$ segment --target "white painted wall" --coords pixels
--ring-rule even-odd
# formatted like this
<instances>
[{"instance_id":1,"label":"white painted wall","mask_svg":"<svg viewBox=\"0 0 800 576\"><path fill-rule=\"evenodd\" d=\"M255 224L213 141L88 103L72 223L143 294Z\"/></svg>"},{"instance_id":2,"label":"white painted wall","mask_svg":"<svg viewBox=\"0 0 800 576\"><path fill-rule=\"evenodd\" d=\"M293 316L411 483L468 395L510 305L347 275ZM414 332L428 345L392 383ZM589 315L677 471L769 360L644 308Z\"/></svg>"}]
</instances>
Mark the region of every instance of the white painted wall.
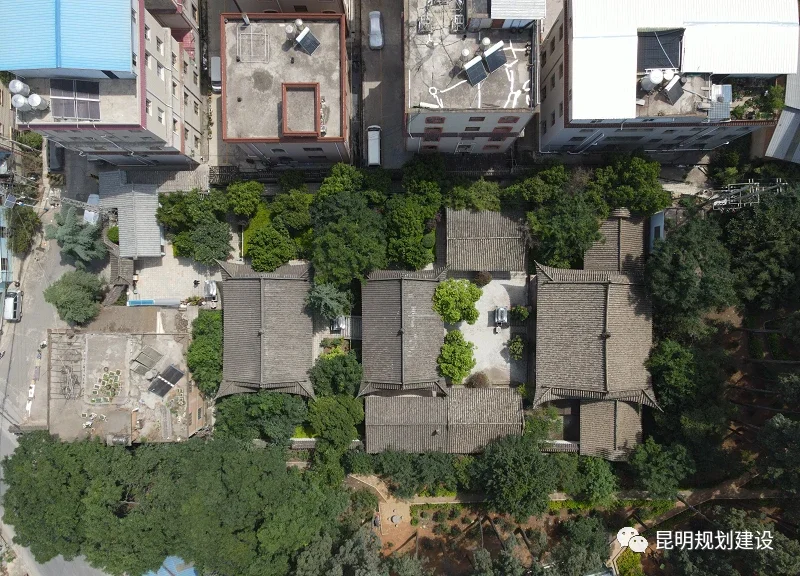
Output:
<instances>
[{"instance_id":1,"label":"white painted wall","mask_svg":"<svg viewBox=\"0 0 800 576\"><path fill-rule=\"evenodd\" d=\"M310 141L301 143L288 143L284 142L274 143L268 143L238 144L241 150L250 158L261 161L269 159L277 162L289 157L293 162L310 163L320 163L349 162L350 158L349 148L346 142L320 142Z\"/></svg>"}]
</instances>

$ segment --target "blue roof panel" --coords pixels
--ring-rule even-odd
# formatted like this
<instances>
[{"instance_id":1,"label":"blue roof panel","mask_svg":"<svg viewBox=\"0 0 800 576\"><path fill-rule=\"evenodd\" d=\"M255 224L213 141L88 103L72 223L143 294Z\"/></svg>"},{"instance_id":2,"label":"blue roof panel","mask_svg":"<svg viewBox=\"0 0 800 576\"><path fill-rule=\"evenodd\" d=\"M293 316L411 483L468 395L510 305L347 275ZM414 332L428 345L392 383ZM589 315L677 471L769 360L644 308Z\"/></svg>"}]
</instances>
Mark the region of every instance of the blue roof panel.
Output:
<instances>
[{"instance_id":1,"label":"blue roof panel","mask_svg":"<svg viewBox=\"0 0 800 576\"><path fill-rule=\"evenodd\" d=\"M168 556L157 572L150 571L143 576L198 576L197 573L192 564L186 564L182 558L175 556Z\"/></svg>"},{"instance_id":2,"label":"blue roof panel","mask_svg":"<svg viewBox=\"0 0 800 576\"><path fill-rule=\"evenodd\" d=\"M0 0L0 70L19 70L57 67L56 32L56 2L52 0L27 0L23 2L16 0ZM35 42L30 41L35 38Z\"/></svg>"},{"instance_id":3,"label":"blue roof panel","mask_svg":"<svg viewBox=\"0 0 800 576\"><path fill-rule=\"evenodd\" d=\"M13 0L0 0L0 70L18 71L48 69L81 69L129 72L131 68L132 39L131 0Z\"/></svg>"}]
</instances>

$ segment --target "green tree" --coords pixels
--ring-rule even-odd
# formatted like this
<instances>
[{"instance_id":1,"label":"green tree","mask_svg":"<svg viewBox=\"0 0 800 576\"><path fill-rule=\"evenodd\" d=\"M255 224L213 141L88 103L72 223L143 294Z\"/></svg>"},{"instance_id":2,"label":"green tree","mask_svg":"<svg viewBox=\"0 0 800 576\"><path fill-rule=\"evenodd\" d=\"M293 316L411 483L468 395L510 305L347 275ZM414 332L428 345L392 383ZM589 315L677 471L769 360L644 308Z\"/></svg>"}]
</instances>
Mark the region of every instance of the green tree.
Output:
<instances>
[{"instance_id":1,"label":"green tree","mask_svg":"<svg viewBox=\"0 0 800 576\"><path fill-rule=\"evenodd\" d=\"M55 225L48 225L45 230L47 239L55 239L64 254L75 259L77 265L81 267L94 260L105 257L107 250L101 238L102 227L98 225L91 225L84 222L82 217L78 218L75 207L71 207L65 212L60 212L55 215Z\"/></svg>"},{"instance_id":2,"label":"green tree","mask_svg":"<svg viewBox=\"0 0 800 576\"><path fill-rule=\"evenodd\" d=\"M468 210L482 211L486 210L499 212L501 207L500 200L501 193L499 185L495 182L485 180L482 178L477 181L467 184L451 187L444 196L444 202L445 206L457 210Z\"/></svg>"},{"instance_id":3,"label":"green tree","mask_svg":"<svg viewBox=\"0 0 800 576\"><path fill-rule=\"evenodd\" d=\"M100 300L102 296L104 286L101 278L93 274L80 270L65 272L60 278L44 290L44 297L45 301L55 306L61 319L68 323L83 324L95 318L100 310Z\"/></svg>"},{"instance_id":4,"label":"green tree","mask_svg":"<svg viewBox=\"0 0 800 576\"><path fill-rule=\"evenodd\" d=\"M694 461L682 445L676 444L668 447L658 444L650 437L645 442L637 447L631 455L628 463L636 479L637 485L650 493L652 497L665 499L676 498L680 482L695 471Z\"/></svg>"},{"instance_id":5,"label":"green tree","mask_svg":"<svg viewBox=\"0 0 800 576\"><path fill-rule=\"evenodd\" d=\"M348 286L355 279L363 281L369 272L386 267L386 242L382 227L382 222L376 213L370 211L371 215L360 220L345 220L331 224L322 229L319 234L315 233L312 244L312 261L315 271L315 280L321 283L328 283L341 287Z\"/></svg>"},{"instance_id":6,"label":"green tree","mask_svg":"<svg viewBox=\"0 0 800 576\"><path fill-rule=\"evenodd\" d=\"M453 384L460 384L469 374L476 365L476 361L474 357L474 350L475 346L472 342L466 341L460 330L451 330L445 337L444 342L437 360L437 364L441 375L450 379Z\"/></svg>"},{"instance_id":7,"label":"green tree","mask_svg":"<svg viewBox=\"0 0 800 576\"><path fill-rule=\"evenodd\" d=\"M229 208L235 215L250 218L255 214L260 203L264 190L264 185L256 181L251 181L243 182L239 181L231 183L227 187L226 192Z\"/></svg>"},{"instance_id":8,"label":"green tree","mask_svg":"<svg viewBox=\"0 0 800 576\"><path fill-rule=\"evenodd\" d=\"M661 328L665 333L694 336L704 332L700 318L704 313L724 308L735 303L734 278L730 270L730 254L721 240L721 231L718 225L709 219L693 217L688 222L669 233L665 241L657 241L655 249L647 262L646 269L647 280L652 296L654 313Z\"/></svg>"},{"instance_id":9,"label":"green tree","mask_svg":"<svg viewBox=\"0 0 800 576\"><path fill-rule=\"evenodd\" d=\"M389 261L394 262L407 269L418 270L423 268L434 260L434 255L432 249L424 245L423 238L425 231L425 212L415 197L404 194L392 196L386 203L387 255Z\"/></svg>"},{"instance_id":10,"label":"green tree","mask_svg":"<svg viewBox=\"0 0 800 576\"><path fill-rule=\"evenodd\" d=\"M231 251L230 242L231 238L230 229L226 223L213 218L211 214L207 214L198 220L194 228L189 234L191 241L192 249L190 254L177 254L189 256L200 263L210 266L219 260L223 261L227 259Z\"/></svg>"},{"instance_id":11,"label":"green tree","mask_svg":"<svg viewBox=\"0 0 800 576\"><path fill-rule=\"evenodd\" d=\"M762 448L760 453L762 466L766 469L767 475L772 479L784 490L796 495L800 493L800 422L788 418L784 415L779 413L769 420L764 426L759 435L759 442Z\"/></svg>"},{"instance_id":12,"label":"green tree","mask_svg":"<svg viewBox=\"0 0 800 576\"><path fill-rule=\"evenodd\" d=\"M787 405L795 405L800 404L800 374L796 373L784 373L779 375L776 389L780 392L780 396Z\"/></svg>"},{"instance_id":13,"label":"green tree","mask_svg":"<svg viewBox=\"0 0 800 576\"><path fill-rule=\"evenodd\" d=\"M107 236L110 241L116 244L119 244L119 226L110 226L107 231Z\"/></svg>"},{"instance_id":14,"label":"green tree","mask_svg":"<svg viewBox=\"0 0 800 576\"><path fill-rule=\"evenodd\" d=\"M469 324L475 324L479 316L478 310L475 305L482 295L482 289L467 280L448 279L439 283L435 290L433 298L433 308L440 316L445 323L452 324L465 321Z\"/></svg>"},{"instance_id":15,"label":"green tree","mask_svg":"<svg viewBox=\"0 0 800 576\"><path fill-rule=\"evenodd\" d=\"M350 446L351 441L359 437L356 427L364 420L364 411L362 401L351 396L338 395L318 398L311 402L309 412L309 423L318 437L319 449L324 450L332 450L340 454Z\"/></svg>"},{"instance_id":16,"label":"green tree","mask_svg":"<svg viewBox=\"0 0 800 576\"><path fill-rule=\"evenodd\" d=\"M547 457L539 451L537 443L525 436L508 436L489 443L482 457L476 463L476 483L486 493L490 507L498 512L511 514L521 521L532 515L542 514L547 508L550 494L556 487L556 478L555 469L548 464Z\"/></svg>"},{"instance_id":17,"label":"green tree","mask_svg":"<svg viewBox=\"0 0 800 576\"><path fill-rule=\"evenodd\" d=\"M552 552L555 576L583 576L602 569L609 554L608 536L604 525L601 519L597 517L582 517L573 520L569 520L562 525L562 539Z\"/></svg>"},{"instance_id":18,"label":"green tree","mask_svg":"<svg viewBox=\"0 0 800 576\"><path fill-rule=\"evenodd\" d=\"M433 572L425 567L424 559L413 556L409 553L399 556L391 557L388 563L391 573L397 576L432 576Z\"/></svg>"},{"instance_id":19,"label":"green tree","mask_svg":"<svg viewBox=\"0 0 800 576\"><path fill-rule=\"evenodd\" d=\"M273 223L278 228L284 228L293 237L300 235L311 227L311 219L309 211L315 195L299 190L293 190L287 194L281 194L275 197L270 206L273 216Z\"/></svg>"},{"instance_id":20,"label":"green tree","mask_svg":"<svg viewBox=\"0 0 800 576\"><path fill-rule=\"evenodd\" d=\"M671 339L666 339L659 342L652 351L647 363L647 367L652 375L654 387L660 404L665 410L671 410L682 406L693 397L696 391L696 368L694 356L692 350Z\"/></svg>"},{"instance_id":21,"label":"green tree","mask_svg":"<svg viewBox=\"0 0 800 576\"><path fill-rule=\"evenodd\" d=\"M572 196L560 195L526 214L533 242L536 261L552 266L567 268L581 267L584 253L597 241L601 238L599 231L600 221L607 214L583 196Z\"/></svg>"},{"instance_id":22,"label":"green tree","mask_svg":"<svg viewBox=\"0 0 800 576\"><path fill-rule=\"evenodd\" d=\"M324 355L319 358L309 372L309 377L314 387L315 393L320 396L342 395L355 396L358 391L363 375L363 369L352 351L347 353L339 354Z\"/></svg>"},{"instance_id":23,"label":"green tree","mask_svg":"<svg viewBox=\"0 0 800 576\"><path fill-rule=\"evenodd\" d=\"M315 283L310 290L306 299L306 304L328 321L339 317L349 315L352 307L351 294L346 291L340 291L334 284Z\"/></svg>"},{"instance_id":24,"label":"green tree","mask_svg":"<svg viewBox=\"0 0 800 576\"><path fill-rule=\"evenodd\" d=\"M37 150L41 150L43 145L43 139L42 135L36 132L32 131L20 132L17 138L17 142Z\"/></svg>"},{"instance_id":25,"label":"green tree","mask_svg":"<svg viewBox=\"0 0 800 576\"><path fill-rule=\"evenodd\" d=\"M168 239L172 242L174 255L180 257L188 257L210 267L218 260L226 260L231 250L230 242L231 238L230 230L225 220L228 208L228 198L224 192L215 189L206 194L201 194L197 189L189 192L178 192L167 194L159 194L159 206L156 213L156 220L165 227Z\"/></svg>"},{"instance_id":26,"label":"green tree","mask_svg":"<svg viewBox=\"0 0 800 576\"><path fill-rule=\"evenodd\" d=\"M208 397L213 397L216 393L222 380L223 356L223 316L221 311L211 310L201 310L192 325L192 339L187 352L187 365L199 389Z\"/></svg>"},{"instance_id":27,"label":"green tree","mask_svg":"<svg viewBox=\"0 0 800 576\"><path fill-rule=\"evenodd\" d=\"M610 208L628 208L633 212L647 216L655 213L671 205L671 195L661 185L659 181L661 165L656 161L649 161L639 156L625 156L616 159L612 164L594 170L593 178L589 185L589 190L598 192L604 199Z\"/></svg>"},{"instance_id":28,"label":"green tree","mask_svg":"<svg viewBox=\"0 0 800 576\"><path fill-rule=\"evenodd\" d=\"M254 231L250 237L248 252L253 269L260 272L271 272L296 256L296 247L287 233L278 230L269 224Z\"/></svg>"},{"instance_id":29,"label":"green tree","mask_svg":"<svg viewBox=\"0 0 800 576\"><path fill-rule=\"evenodd\" d=\"M217 404L214 431L216 438L236 438L247 440L258 438L279 445L285 445L298 426L304 422L308 412L305 401L298 396L268 391L261 391L251 394L239 394L222 398Z\"/></svg>"},{"instance_id":30,"label":"green tree","mask_svg":"<svg viewBox=\"0 0 800 576\"><path fill-rule=\"evenodd\" d=\"M618 488L616 477L608 461L600 458L588 457L580 458L579 469L581 483L580 492L581 498L587 500L594 506L608 506L616 499L615 494Z\"/></svg>"},{"instance_id":31,"label":"green tree","mask_svg":"<svg viewBox=\"0 0 800 576\"><path fill-rule=\"evenodd\" d=\"M307 186L305 183L305 173L301 170L286 170L281 173L278 179L279 185L283 193L290 193L293 191L299 191L303 192L307 191Z\"/></svg>"},{"instance_id":32,"label":"green tree","mask_svg":"<svg viewBox=\"0 0 800 576\"><path fill-rule=\"evenodd\" d=\"M26 254L31 248L33 244L35 236L41 229L41 220L32 207L15 204L8 212L8 230L10 246L13 253L20 256Z\"/></svg>"}]
</instances>

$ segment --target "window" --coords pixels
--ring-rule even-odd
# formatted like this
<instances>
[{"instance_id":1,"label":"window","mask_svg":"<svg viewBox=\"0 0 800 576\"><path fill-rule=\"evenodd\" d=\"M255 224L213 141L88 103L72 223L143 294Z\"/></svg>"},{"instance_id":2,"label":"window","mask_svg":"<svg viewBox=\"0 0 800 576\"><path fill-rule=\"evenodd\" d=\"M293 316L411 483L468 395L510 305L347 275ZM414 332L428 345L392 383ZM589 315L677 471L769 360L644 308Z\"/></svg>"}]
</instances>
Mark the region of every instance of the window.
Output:
<instances>
[{"instance_id":1,"label":"window","mask_svg":"<svg viewBox=\"0 0 800 576\"><path fill-rule=\"evenodd\" d=\"M188 128L184 128L183 131L183 138L184 140L188 140L189 138L189 130Z\"/></svg>"},{"instance_id":2,"label":"window","mask_svg":"<svg viewBox=\"0 0 800 576\"><path fill-rule=\"evenodd\" d=\"M585 139L585 137L584 137L576 136L578 137L573 137L568 140L571 142L583 142Z\"/></svg>"},{"instance_id":3,"label":"window","mask_svg":"<svg viewBox=\"0 0 800 576\"><path fill-rule=\"evenodd\" d=\"M194 103L194 112L195 114L199 114L199 103L200 102L196 101Z\"/></svg>"},{"instance_id":4,"label":"window","mask_svg":"<svg viewBox=\"0 0 800 576\"><path fill-rule=\"evenodd\" d=\"M481 122L485 121L485 117L470 117L469 120L471 122Z\"/></svg>"},{"instance_id":5,"label":"window","mask_svg":"<svg viewBox=\"0 0 800 576\"><path fill-rule=\"evenodd\" d=\"M156 47L158 52L163 55L164 51L163 46L163 42L160 38L156 38Z\"/></svg>"},{"instance_id":6,"label":"window","mask_svg":"<svg viewBox=\"0 0 800 576\"><path fill-rule=\"evenodd\" d=\"M195 85L198 85L199 77L198 73L196 72L194 72L193 76L193 80Z\"/></svg>"},{"instance_id":7,"label":"window","mask_svg":"<svg viewBox=\"0 0 800 576\"><path fill-rule=\"evenodd\" d=\"M546 64L547 58L547 53L546 49L542 51L540 55L541 67L544 68Z\"/></svg>"},{"instance_id":8,"label":"window","mask_svg":"<svg viewBox=\"0 0 800 576\"><path fill-rule=\"evenodd\" d=\"M94 120L100 120L99 82L72 80L55 80L50 81L51 108L53 117L63 119Z\"/></svg>"},{"instance_id":9,"label":"window","mask_svg":"<svg viewBox=\"0 0 800 576\"><path fill-rule=\"evenodd\" d=\"M200 146L200 140L199 136L195 135L194 138L194 146L195 148L199 148Z\"/></svg>"},{"instance_id":10,"label":"window","mask_svg":"<svg viewBox=\"0 0 800 576\"><path fill-rule=\"evenodd\" d=\"M480 127L465 127L465 131L468 132L478 132L480 131Z\"/></svg>"},{"instance_id":11,"label":"window","mask_svg":"<svg viewBox=\"0 0 800 576\"><path fill-rule=\"evenodd\" d=\"M197 418L199 421L202 417L202 407L198 407L197 412Z\"/></svg>"},{"instance_id":12,"label":"window","mask_svg":"<svg viewBox=\"0 0 800 576\"><path fill-rule=\"evenodd\" d=\"M665 133L674 133L678 131L675 129L668 129L663 132Z\"/></svg>"},{"instance_id":13,"label":"window","mask_svg":"<svg viewBox=\"0 0 800 576\"><path fill-rule=\"evenodd\" d=\"M302 149L306 152L323 152L323 148L317 147L305 147Z\"/></svg>"},{"instance_id":14,"label":"window","mask_svg":"<svg viewBox=\"0 0 800 576\"><path fill-rule=\"evenodd\" d=\"M6 238L7 236L7 231L6 227L2 226L0 226L0 238Z\"/></svg>"},{"instance_id":15,"label":"window","mask_svg":"<svg viewBox=\"0 0 800 576\"><path fill-rule=\"evenodd\" d=\"M188 64L185 60L183 63L183 71L184 75L187 74L188 74Z\"/></svg>"},{"instance_id":16,"label":"window","mask_svg":"<svg viewBox=\"0 0 800 576\"><path fill-rule=\"evenodd\" d=\"M171 59L171 63L173 67L176 66L177 62L177 55L173 53L172 52Z\"/></svg>"},{"instance_id":17,"label":"window","mask_svg":"<svg viewBox=\"0 0 800 576\"><path fill-rule=\"evenodd\" d=\"M490 151L499 150L500 148L500 146L498 145L494 145L490 144L488 145L484 145L483 148L484 151Z\"/></svg>"},{"instance_id":18,"label":"window","mask_svg":"<svg viewBox=\"0 0 800 576\"><path fill-rule=\"evenodd\" d=\"M443 129L439 128L425 128L424 133L424 141L439 141L440 135Z\"/></svg>"},{"instance_id":19,"label":"window","mask_svg":"<svg viewBox=\"0 0 800 576\"><path fill-rule=\"evenodd\" d=\"M564 67L563 62L560 62L558 68L558 75L559 79L562 79L563 77Z\"/></svg>"},{"instance_id":20,"label":"window","mask_svg":"<svg viewBox=\"0 0 800 576\"><path fill-rule=\"evenodd\" d=\"M196 5L192 4L192 16L193 20L198 21L198 9Z\"/></svg>"},{"instance_id":21,"label":"window","mask_svg":"<svg viewBox=\"0 0 800 576\"><path fill-rule=\"evenodd\" d=\"M152 115L152 102L148 99L146 99L146 112L148 115Z\"/></svg>"},{"instance_id":22,"label":"window","mask_svg":"<svg viewBox=\"0 0 800 576\"><path fill-rule=\"evenodd\" d=\"M147 68L151 68L152 66L152 61L151 57L149 53L145 53L145 64Z\"/></svg>"},{"instance_id":23,"label":"window","mask_svg":"<svg viewBox=\"0 0 800 576\"><path fill-rule=\"evenodd\" d=\"M555 115L555 111L552 111L550 115L550 124L552 127L555 123L556 116Z\"/></svg>"},{"instance_id":24,"label":"window","mask_svg":"<svg viewBox=\"0 0 800 576\"><path fill-rule=\"evenodd\" d=\"M286 152L284 149L280 148L272 148L271 151L271 153L276 154L285 154Z\"/></svg>"},{"instance_id":25,"label":"window","mask_svg":"<svg viewBox=\"0 0 800 576\"><path fill-rule=\"evenodd\" d=\"M555 74L553 74L550 78L550 85L551 89L555 89L556 81Z\"/></svg>"},{"instance_id":26,"label":"window","mask_svg":"<svg viewBox=\"0 0 800 576\"><path fill-rule=\"evenodd\" d=\"M132 21L134 24L137 22L137 15L136 11L132 9L131 11L131 15Z\"/></svg>"},{"instance_id":27,"label":"window","mask_svg":"<svg viewBox=\"0 0 800 576\"><path fill-rule=\"evenodd\" d=\"M313 161L326 161L328 160L327 156L323 155L309 155L308 158Z\"/></svg>"},{"instance_id":28,"label":"window","mask_svg":"<svg viewBox=\"0 0 800 576\"><path fill-rule=\"evenodd\" d=\"M444 117L432 116L428 116L425 120L426 125L427 124L443 124L445 123L445 119Z\"/></svg>"},{"instance_id":29,"label":"window","mask_svg":"<svg viewBox=\"0 0 800 576\"><path fill-rule=\"evenodd\" d=\"M306 6L302 5L294 5L293 8L294 8L294 12L299 13L306 13L308 12L308 8Z\"/></svg>"},{"instance_id":30,"label":"window","mask_svg":"<svg viewBox=\"0 0 800 576\"><path fill-rule=\"evenodd\" d=\"M504 141L506 137L502 134L507 134L511 132L511 127L498 127L492 130L493 136L489 139L492 141Z\"/></svg>"},{"instance_id":31,"label":"window","mask_svg":"<svg viewBox=\"0 0 800 576\"><path fill-rule=\"evenodd\" d=\"M512 124L516 123L519 119L519 117L517 116L504 116L499 118L498 123L501 124Z\"/></svg>"},{"instance_id":32,"label":"window","mask_svg":"<svg viewBox=\"0 0 800 576\"><path fill-rule=\"evenodd\" d=\"M661 226L659 225L654 227L654 231L653 236L654 240L658 240L662 238L661 231Z\"/></svg>"},{"instance_id":33,"label":"window","mask_svg":"<svg viewBox=\"0 0 800 576\"><path fill-rule=\"evenodd\" d=\"M145 33L145 39L149 41L150 39L150 29L149 27L145 25L145 29L144 35Z\"/></svg>"},{"instance_id":34,"label":"window","mask_svg":"<svg viewBox=\"0 0 800 576\"><path fill-rule=\"evenodd\" d=\"M559 104L559 117L563 117L564 106L562 101Z\"/></svg>"},{"instance_id":35,"label":"window","mask_svg":"<svg viewBox=\"0 0 800 576\"><path fill-rule=\"evenodd\" d=\"M8 259L4 257L5 258L0 258L0 270L4 271L8 271L9 269L8 263Z\"/></svg>"},{"instance_id":36,"label":"window","mask_svg":"<svg viewBox=\"0 0 800 576\"><path fill-rule=\"evenodd\" d=\"M173 118L172 121L172 126L173 132L177 134L179 130L179 123L177 119Z\"/></svg>"},{"instance_id":37,"label":"window","mask_svg":"<svg viewBox=\"0 0 800 576\"><path fill-rule=\"evenodd\" d=\"M650 143L657 143L661 142L661 139L659 138L652 138L647 141Z\"/></svg>"},{"instance_id":38,"label":"window","mask_svg":"<svg viewBox=\"0 0 800 576\"><path fill-rule=\"evenodd\" d=\"M163 109L159 108L158 109L157 118L159 123L164 124L165 122L165 114Z\"/></svg>"},{"instance_id":39,"label":"window","mask_svg":"<svg viewBox=\"0 0 800 576\"><path fill-rule=\"evenodd\" d=\"M470 136L462 135L461 138L462 141L473 141L475 140L475 136Z\"/></svg>"},{"instance_id":40,"label":"window","mask_svg":"<svg viewBox=\"0 0 800 576\"><path fill-rule=\"evenodd\" d=\"M541 99L542 101L546 100L547 96L547 87L546 85L542 85L541 88Z\"/></svg>"},{"instance_id":41,"label":"window","mask_svg":"<svg viewBox=\"0 0 800 576\"><path fill-rule=\"evenodd\" d=\"M597 124L602 123L602 120L591 120L590 123L593 124Z\"/></svg>"},{"instance_id":42,"label":"window","mask_svg":"<svg viewBox=\"0 0 800 576\"><path fill-rule=\"evenodd\" d=\"M541 124L541 130L542 134L546 134L547 132L547 125L546 121L542 121Z\"/></svg>"},{"instance_id":43,"label":"window","mask_svg":"<svg viewBox=\"0 0 800 576\"><path fill-rule=\"evenodd\" d=\"M185 92L184 95L184 106L187 107L188 107L189 103L189 97L188 93Z\"/></svg>"},{"instance_id":44,"label":"window","mask_svg":"<svg viewBox=\"0 0 800 576\"><path fill-rule=\"evenodd\" d=\"M558 30L558 37L559 41L563 40L563 24L560 24Z\"/></svg>"},{"instance_id":45,"label":"window","mask_svg":"<svg viewBox=\"0 0 800 576\"><path fill-rule=\"evenodd\" d=\"M467 153L472 151L473 144L466 144L458 143L455 152L458 153Z\"/></svg>"},{"instance_id":46,"label":"window","mask_svg":"<svg viewBox=\"0 0 800 576\"><path fill-rule=\"evenodd\" d=\"M590 129L580 129L579 132L582 133L591 133L595 131L596 130Z\"/></svg>"},{"instance_id":47,"label":"window","mask_svg":"<svg viewBox=\"0 0 800 576\"><path fill-rule=\"evenodd\" d=\"M438 149L438 144L425 144L420 148L424 151L437 151Z\"/></svg>"},{"instance_id":48,"label":"window","mask_svg":"<svg viewBox=\"0 0 800 576\"><path fill-rule=\"evenodd\" d=\"M176 96L177 94L178 87L178 83L174 81L172 81L172 96Z\"/></svg>"},{"instance_id":49,"label":"window","mask_svg":"<svg viewBox=\"0 0 800 576\"><path fill-rule=\"evenodd\" d=\"M157 63L157 73L160 79L164 80L165 75L164 72L164 67L160 64L162 63Z\"/></svg>"},{"instance_id":50,"label":"window","mask_svg":"<svg viewBox=\"0 0 800 576\"><path fill-rule=\"evenodd\" d=\"M137 57L136 53L132 53L132 64L135 68L137 65Z\"/></svg>"},{"instance_id":51,"label":"window","mask_svg":"<svg viewBox=\"0 0 800 576\"><path fill-rule=\"evenodd\" d=\"M550 42L550 55L551 53L551 56L555 49L555 38L553 37Z\"/></svg>"}]
</instances>

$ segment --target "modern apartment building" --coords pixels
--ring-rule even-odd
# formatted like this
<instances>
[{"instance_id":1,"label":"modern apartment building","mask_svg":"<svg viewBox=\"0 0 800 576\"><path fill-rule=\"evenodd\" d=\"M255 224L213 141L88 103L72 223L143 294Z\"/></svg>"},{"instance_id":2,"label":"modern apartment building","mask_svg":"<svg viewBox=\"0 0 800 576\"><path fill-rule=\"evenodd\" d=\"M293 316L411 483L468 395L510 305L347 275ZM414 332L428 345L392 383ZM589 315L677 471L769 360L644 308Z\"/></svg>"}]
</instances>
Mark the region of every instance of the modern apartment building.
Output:
<instances>
[{"instance_id":1,"label":"modern apartment building","mask_svg":"<svg viewBox=\"0 0 800 576\"><path fill-rule=\"evenodd\" d=\"M521 0L514 3L458 0L405 0L404 42L406 147L408 151L468 154L502 153L508 150L532 118L538 102L535 60L538 54L537 21L544 17L544 2Z\"/></svg>"},{"instance_id":2,"label":"modern apartment building","mask_svg":"<svg viewBox=\"0 0 800 576\"><path fill-rule=\"evenodd\" d=\"M798 56L798 70L786 77L785 106L781 113L778 123L772 135L766 151L766 156L796 163L800 163L800 56Z\"/></svg>"},{"instance_id":3,"label":"modern apartment building","mask_svg":"<svg viewBox=\"0 0 800 576\"><path fill-rule=\"evenodd\" d=\"M29 102L16 109L18 128L36 130L59 145L87 156L92 160L104 160L112 164L132 166L185 165L199 160L204 109L200 95L199 39L197 30L198 6L186 0L109 0L102 2L83 2L79 0L33 0L23 3L12 0L0 0L0 10L7 26L16 33L0 35L0 69L12 71L25 85L22 96L29 96ZM38 44L34 50L18 39L36 37ZM31 100L33 93L41 98Z\"/></svg>"},{"instance_id":4,"label":"modern apartment building","mask_svg":"<svg viewBox=\"0 0 800 576\"><path fill-rule=\"evenodd\" d=\"M238 0L238 7L246 13L293 14L344 14L349 17L352 13L351 0Z\"/></svg>"},{"instance_id":5,"label":"modern apartment building","mask_svg":"<svg viewBox=\"0 0 800 576\"><path fill-rule=\"evenodd\" d=\"M542 152L594 152L643 148L647 152L675 152L713 149L761 127L775 125L775 115L756 106L756 96L797 69L798 7L796 0L767 0L755 3L748 0L730 0L722 4L681 0L663 3L632 0L567 0L540 50L541 83L540 148Z\"/></svg>"},{"instance_id":6,"label":"modern apartment building","mask_svg":"<svg viewBox=\"0 0 800 576\"><path fill-rule=\"evenodd\" d=\"M11 101L12 96L6 84L0 84L0 179L11 172L11 164L10 160L13 148L11 144L12 130L14 126L14 114L12 110Z\"/></svg>"},{"instance_id":7,"label":"modern apartment building","mask_svg":"<svg viewBox=\"0 0 800 576\"><path fill-rule=\"evenodd\" d=\"M242 14L221 14L222 136L224 141L238 145L248 157L260 162L290 165L317 163L350 162L348 100L348 70L346 50L346 18L344 14L268 13L250 13L246 22Z\"/></svg>"}]
</instances>

